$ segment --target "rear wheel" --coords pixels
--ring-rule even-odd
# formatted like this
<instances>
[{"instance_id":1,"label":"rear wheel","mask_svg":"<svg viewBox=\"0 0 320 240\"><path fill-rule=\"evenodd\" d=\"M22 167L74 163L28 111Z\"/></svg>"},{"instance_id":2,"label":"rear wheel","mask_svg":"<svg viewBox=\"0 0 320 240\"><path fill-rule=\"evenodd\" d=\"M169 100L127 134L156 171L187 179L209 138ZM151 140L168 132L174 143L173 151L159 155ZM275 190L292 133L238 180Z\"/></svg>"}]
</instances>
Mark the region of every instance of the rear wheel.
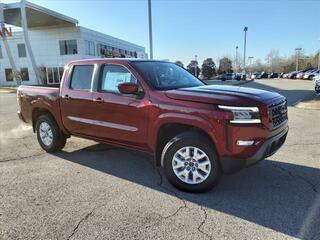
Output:
<instances>
[{"instance_id":1,"label":"rear wheel","mask_svg":"<svg viewBox=\"0 0 320 240\"><path fill-rule=\"evenodd\" d=\"M165 147L163 151L164 169L166 175L171 184L184 191L193 192L204 192L209 190L217 184L220 178L221 173L217 156L211 142L204 136L196 132L187 132L178 135L171 140Z\"/></svg>"},{"instance_id":2,"label":"rear wheel","mask_svg":"<svg viewBox=\"0 0 320 240\"><path fill-rule=\"evenodd\" d=\"M41 115L38 119L36 123L36 126L37 138L40 145L45 151L49 152L53 152L61 150L65 145L66 143L66 137L60 130L54 119L49 115Z\"/></svg>"}]
</instances>

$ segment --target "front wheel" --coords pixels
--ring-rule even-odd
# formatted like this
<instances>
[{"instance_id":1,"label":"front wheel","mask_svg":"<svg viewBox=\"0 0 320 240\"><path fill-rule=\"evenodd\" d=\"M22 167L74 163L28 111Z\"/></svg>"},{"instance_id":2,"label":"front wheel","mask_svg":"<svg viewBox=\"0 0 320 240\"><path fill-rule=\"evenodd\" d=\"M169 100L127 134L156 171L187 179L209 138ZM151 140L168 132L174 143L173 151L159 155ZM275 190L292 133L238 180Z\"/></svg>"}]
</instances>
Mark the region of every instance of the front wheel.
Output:
<instances>
[{"instance_id":1,"label":"front wheel","mask_svg":"<svg viewBox=\"0 0 320 240\"><path fill-rule=\"evenodd\" d=\"M175 137L165 146L162 154L165 173L170 183L171 183L178 188L184 191L193 192L203 192L208 191L214 187L218 183L221 176L221 172L218 160L217 155L211 142L204 136L196 132L187 132L178 135Z\"/></svg>"},{"instance_id":2,"label":"front wheel","mask_svg":"<svg viewBox=\"0 0 320 240\"><path fill-rule=\"evenodd\" d=\"M36 123L36 126L37 138L40 145L45 151L49 152L53 152L61 150L65 145L66 143L66 137L60 130L54 119L49 115L41 115L38 119Z\"/></svg>"}]
</instances>

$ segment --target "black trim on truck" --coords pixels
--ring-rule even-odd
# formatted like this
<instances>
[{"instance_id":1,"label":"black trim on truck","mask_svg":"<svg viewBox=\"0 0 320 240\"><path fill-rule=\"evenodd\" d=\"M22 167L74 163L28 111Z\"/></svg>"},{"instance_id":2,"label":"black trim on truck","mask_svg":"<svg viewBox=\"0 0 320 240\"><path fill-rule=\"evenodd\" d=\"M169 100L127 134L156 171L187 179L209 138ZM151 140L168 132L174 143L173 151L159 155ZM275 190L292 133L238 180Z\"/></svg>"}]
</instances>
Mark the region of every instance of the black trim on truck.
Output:
<instances>
[{"instance_id":1,"label":"black trim on truck","mask_svg":"<svg viewBox=\"0 0 320 240\"><path fill-rule=\"evenodd\" d=\"M286 139L288 132L289 128L287 126L287 128L277 135L267 139L255 154L249 158L245 159L234 158L230 157L221 157L221 161L220 161L222 169L224 173L233 173L242 168L250 166L274 154L284 143Z\"/></svg>"}]
</instances>

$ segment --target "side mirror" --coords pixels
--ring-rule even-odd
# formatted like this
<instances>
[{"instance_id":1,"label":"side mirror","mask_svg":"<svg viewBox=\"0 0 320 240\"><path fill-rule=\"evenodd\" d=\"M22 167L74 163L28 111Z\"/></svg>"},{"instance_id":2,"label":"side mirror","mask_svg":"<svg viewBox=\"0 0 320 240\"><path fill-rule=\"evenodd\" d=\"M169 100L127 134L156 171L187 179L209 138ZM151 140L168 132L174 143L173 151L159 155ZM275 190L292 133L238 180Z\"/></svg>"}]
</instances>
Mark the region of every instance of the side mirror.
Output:
<instances>
[{"instance_id":1,"label":"side mirror","mask_svg":"<svg viewBox=\"0 0 320 240\"><path fill-rule=\"evenodd\" d=\"M127 82L129 83L122 83L118 85L118 91L119 89L120 93L125 94L133 94L137 95L139 91L139 87L138 84L134 83L133 83Z\"/></svg>"}]
</instances>

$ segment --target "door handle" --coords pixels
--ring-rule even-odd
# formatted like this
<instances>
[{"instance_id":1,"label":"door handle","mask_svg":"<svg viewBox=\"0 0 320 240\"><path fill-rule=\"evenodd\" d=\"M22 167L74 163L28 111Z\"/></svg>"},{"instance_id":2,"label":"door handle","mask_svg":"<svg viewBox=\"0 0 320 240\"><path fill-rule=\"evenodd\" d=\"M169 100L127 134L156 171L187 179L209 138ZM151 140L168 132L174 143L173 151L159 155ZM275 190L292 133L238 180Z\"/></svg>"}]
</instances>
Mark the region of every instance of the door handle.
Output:
<instances>
[{"instance_id":1,"label":"door handle","mask_svg":"<svg viewBox=\"0 0 320 240\"><path fill-rule=\"evenodd\" d=\"M62 97L62 98L66 100L68 100L72 98L67 94Z\"/></svg>"},{"instance_id":2,"label":"door handle","mask_svg":"<svg viewBox=\"0 0 320 240\"><path fill-rule=\"evenodd\" d=\"M104 102L105 101L101 98L99 97L95 99L93 99L93 102L99 103L100 104Z\"/></svg>"}]
</instances>

